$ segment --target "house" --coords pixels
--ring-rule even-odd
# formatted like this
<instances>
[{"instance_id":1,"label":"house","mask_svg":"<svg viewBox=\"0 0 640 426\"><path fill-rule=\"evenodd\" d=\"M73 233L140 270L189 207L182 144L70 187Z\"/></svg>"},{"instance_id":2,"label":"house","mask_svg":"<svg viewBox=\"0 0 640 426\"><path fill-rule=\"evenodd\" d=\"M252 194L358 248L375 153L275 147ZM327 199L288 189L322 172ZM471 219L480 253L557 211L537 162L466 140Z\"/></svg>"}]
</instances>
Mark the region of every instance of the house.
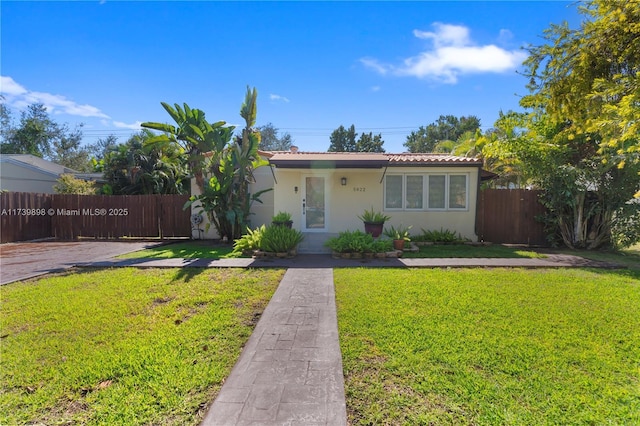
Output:
<instances>
[{"instance_id":1,"label":"house","mask_svg":"<svg viewBox=\"0 0 640 426\"><path fill-rule=\"evenodd\" d=\"M303 252L324 252L323 241L345 230L363 229L362 221L357 217L366 209L372 208L392 217L387 225L412 226L412 231L418 233L422 230L446 229L460 233L462 237L477 241L475 230L477 196L482 175L482 160L442 154L404 153L400 154L370 153L300 152L294 151L260 152L269 162L269 166L255 170L256 183L252 185L251 193L268 187L275 190L262 195L263 204L253 204L252 227L270 223L271 216L280 211L292 213L295 228L305 233L305 240L299 250Z\"/></svg>"},{"instance_id":2,"label":"house","mask_svg":"<svg viewBox=\"0 0 640 426\"><path fill-rule=\"evenodd\" d=\"M17 192L45 193L52 194L55 192L53 188L61 174L65 174L69 173L80 179L99 181L103 179L101 174L89 173L81 173L77 171L30 154L0 154L0 190L6 191Z\"/></svg>"}]
</instances>

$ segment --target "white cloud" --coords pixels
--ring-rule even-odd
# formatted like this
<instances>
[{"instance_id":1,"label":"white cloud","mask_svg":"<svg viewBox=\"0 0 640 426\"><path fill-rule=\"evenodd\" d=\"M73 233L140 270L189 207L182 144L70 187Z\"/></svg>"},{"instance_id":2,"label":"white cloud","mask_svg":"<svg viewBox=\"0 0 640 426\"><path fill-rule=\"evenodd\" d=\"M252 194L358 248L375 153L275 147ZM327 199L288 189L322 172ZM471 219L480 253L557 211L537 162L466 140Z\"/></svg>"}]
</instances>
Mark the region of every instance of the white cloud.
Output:
<instances>
[{"instance_id":1,"label":"white cloud","mask_svg":"<svg viewBox=\"0 0 640 426\"><path fill-rule=\"evenodd\" d=\"M525 60L527 54L518 50L507 50L491 44L481 46L475 45L471 38L469 29L463 26L437 23L433 23L434 32L414 30L414 36L421 39L429 40L433 46L415 56L407 58L399 65L383 64L372 58L364 58L359 61L367 67L383 75L390 74L401 76L409 76L426 79L430 79L450 84L456 84L460 75L478 73L499 73L514 70ZM511 34L507 30L501 30L500 35L503 39Z\"/></svg>"},{"instance_id":2,"label":"white cloud","mask_svg":"<svg viewBox=\"0 0 640 426\"><path fill-rule=\"evenodd\" d=\"M276 94L270 94L269 96L270 100L276 102L281 102L288 103L291 101L287 98Z\"/></svg>"},{"instance_id":3,"label":"white cloud","mask_svg":"<svg viewBox=\"0 0 640 426\"><path fill-rule=\"evenodd\" d=\"M381 90L381 87L379 86L373 86L372 88L371 86L371 91L373 92L377 92Z\"/></svg>"},{"instance_id":4,"label":"white cloud","mask_svg":"<svg viewBox=\"0 0 640 426\"><path fill-rule=\"evenodd\" d=\"M113 126L117 128L121 128L135 130L140 130L141 128L141 121L136 121L135 123L129 124L123 122L117 121L113 121Z\"/></svg>"},{"instance_id":5,"label":"white cloud","mask_svg":"<svg viewBox=\"0 0 640 426\"><path fill-rule=\"evenodd\" d=\"M95 107L87 104L82 105L70 100L63 96L42 92L37 92L28 90L8 76L0 76L0 91L9 105L21 109L30 104L37 103L42 103L47 109L49 113L58 114L67 114L75 116L88 117L111 118Z\"/></svg>"}]
</instances>

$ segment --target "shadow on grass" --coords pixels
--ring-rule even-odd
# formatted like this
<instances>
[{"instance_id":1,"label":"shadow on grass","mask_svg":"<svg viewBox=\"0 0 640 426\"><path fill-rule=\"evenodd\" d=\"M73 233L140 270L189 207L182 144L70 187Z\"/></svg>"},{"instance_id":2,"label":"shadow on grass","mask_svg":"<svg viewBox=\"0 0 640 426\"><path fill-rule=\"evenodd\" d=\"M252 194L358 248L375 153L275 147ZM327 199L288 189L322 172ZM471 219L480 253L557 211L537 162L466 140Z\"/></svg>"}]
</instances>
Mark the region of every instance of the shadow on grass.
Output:
<instances>
[{"instance_id":1,"label":"shadow on grass","mask_svg":"<svg viewBox=\"0 0 640 426\"><path fill-rule=\"evenodd\" d=\"M450 245L442 244L420 246L418 252L405 252L402 257L409 258L546 258L547 256L529 248L517 247L512 247L500 245L480 246L461 244L452 244Z\"/></svg>"}]
</instances>

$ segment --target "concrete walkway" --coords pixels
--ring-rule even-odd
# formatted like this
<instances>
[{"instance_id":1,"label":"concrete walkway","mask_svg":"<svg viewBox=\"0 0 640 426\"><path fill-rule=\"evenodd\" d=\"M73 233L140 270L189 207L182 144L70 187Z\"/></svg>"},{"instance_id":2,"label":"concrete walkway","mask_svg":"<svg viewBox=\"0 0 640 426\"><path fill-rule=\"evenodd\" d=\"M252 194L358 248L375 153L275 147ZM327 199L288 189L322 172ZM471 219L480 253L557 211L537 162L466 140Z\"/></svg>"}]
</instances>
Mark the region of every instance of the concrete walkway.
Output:
<instances>
[{"instance_id":1,"label":"concrete walkway","mask_svg":"<svg viewBox=\"0 0 640 426\"><path fill-rule=\"evenodd\" d=\"M271 267L292 269L358 267L420 268L447 268L490 267L554 268L577 267L614 268L619 266L603 262L591 260L576 256L559 254L550 254L545 258L397 258L375 259L335 259L326 253L317 255L305 254L290 259L270 258L236 258L212 260L208 259L183 259L179 258L167 259L114 259L81 263L76 262L76 266L85 267L117 267L134 266L140 268L167 268L186 267L211 268L219 267L244 268L251 267L260 268Z\"/></svg>"},{"instance_id":2,"label":"concrete walkway","mask_svg":"<svg viewBox=\"0 0 640 426\"><path fill-rule=\"evenodd\" d=\"M346 425L346 408L343 381L341 352L339 345L332 269L300 269L288 270L268 305L236 364L201 425Z\"/></svg>"}]
</instances>

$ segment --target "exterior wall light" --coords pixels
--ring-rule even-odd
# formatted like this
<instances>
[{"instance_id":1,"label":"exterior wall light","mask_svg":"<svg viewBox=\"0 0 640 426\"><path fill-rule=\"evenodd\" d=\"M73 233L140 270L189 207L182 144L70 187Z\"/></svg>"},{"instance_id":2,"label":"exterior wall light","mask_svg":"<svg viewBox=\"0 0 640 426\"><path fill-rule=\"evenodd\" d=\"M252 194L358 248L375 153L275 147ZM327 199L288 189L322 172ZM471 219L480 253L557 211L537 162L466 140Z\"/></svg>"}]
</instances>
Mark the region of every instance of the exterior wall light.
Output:
<instances>
[{"instance_id":1,"label":"exterior wall light","mask_svg":"<svg viewBox=\"0 0 640 426\"><path fill-rule=\"evenodd\" d=\"M341 180L341 184L342 186L346 186L347 182L347 178L346 177L342 177Z\"/></svg>"}]
</instances>

